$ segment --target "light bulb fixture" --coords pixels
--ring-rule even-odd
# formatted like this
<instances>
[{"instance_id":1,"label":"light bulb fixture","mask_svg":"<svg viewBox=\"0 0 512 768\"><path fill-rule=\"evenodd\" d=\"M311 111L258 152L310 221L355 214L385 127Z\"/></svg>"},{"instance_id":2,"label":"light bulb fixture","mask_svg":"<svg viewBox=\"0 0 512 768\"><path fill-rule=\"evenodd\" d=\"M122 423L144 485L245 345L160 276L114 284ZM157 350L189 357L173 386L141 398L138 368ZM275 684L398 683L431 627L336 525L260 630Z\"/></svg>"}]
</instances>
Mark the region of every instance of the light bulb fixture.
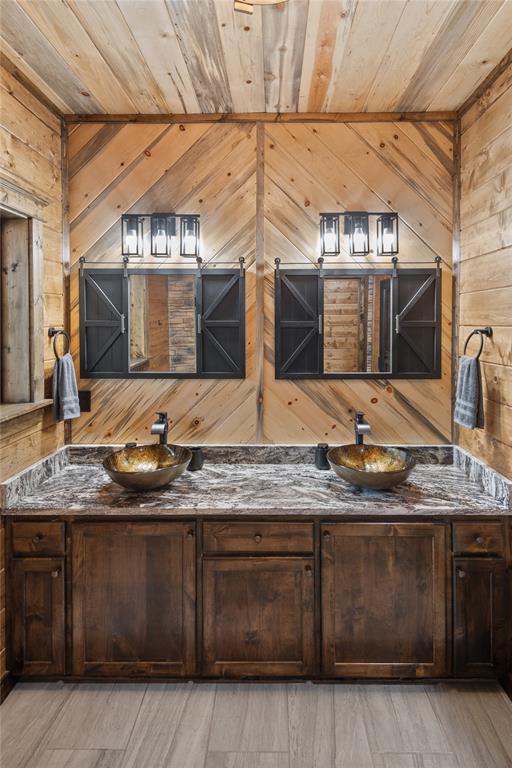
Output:
<instances>
[{"instance_id":1,"label":"light bulb fixture","mask_svg":"<svg viewBox=\"0 0 512 768\"><path fill-rule=\"evenodd\" d=\"M186 215L181 216L180 227L180 256L187 257L197 258L199 255L199 215Z\"/></svg>"},{"instance_id":2,"label":"light bulb fixture","mask_svg":"<svg viewBox=\"0 0 512 768\"><path fill-rule=\"evenodd\" d=\"M169 214L165 214L155 213L151 215L151 254L158 256L171 256L173 239L176 237L176 216Z\"/></svg>"},{"instance_id":3,"label":"light bulb fixture","mask_svg":"<svg viewBox=\"0 0 512 768\"><path fill-rule=\"evenodd\" d=\"M340 251L340 239L339 214L333 213L320 213L320 231L321 257L330 257L339 255Z\"/></svg>"},{"instance_id":4,"label":"light bulb fixture","mask_svg":"<svg viewBox=\"0 0 512 768\"><path fill-rule=\"evenodd\" d=\"M398 213L382 213L377 219L377 251L379 256L393 256L398 254Z\"/></svg>"},{"instance_id":5,"label":"light bulb fixture","mask_svg":"<svg viewBox=\"0 0 512 768\"><path fill-rule=\"evenodd\" d=\"M249 14L253 14L253 6L258 5L275 5L280 4L287 1L285 0L234 0L234 10Z\"/></svg>"},{"instance_id":6,"label":"light bulb fixture","mask_svg":"<svg viewBox=\"0 0 512 768\"><path fill-rule=\"evenodd\" d=\"M122 256L143 257L143 218L137 214L123 214L121 218L122 242Z\"/></svg>"},{"instance_id":7,"label":"light bulb fixture","mask_svg":"<svg viewBox=\"0 0 512 768\"><path fill-rule=\"evenodd\" d=\"M370 250L369 241L369 214L365 212L345 212L344 217L344 232L349 238L349 251L351 256L367 256Z\"/></svg>"}]
</instances>

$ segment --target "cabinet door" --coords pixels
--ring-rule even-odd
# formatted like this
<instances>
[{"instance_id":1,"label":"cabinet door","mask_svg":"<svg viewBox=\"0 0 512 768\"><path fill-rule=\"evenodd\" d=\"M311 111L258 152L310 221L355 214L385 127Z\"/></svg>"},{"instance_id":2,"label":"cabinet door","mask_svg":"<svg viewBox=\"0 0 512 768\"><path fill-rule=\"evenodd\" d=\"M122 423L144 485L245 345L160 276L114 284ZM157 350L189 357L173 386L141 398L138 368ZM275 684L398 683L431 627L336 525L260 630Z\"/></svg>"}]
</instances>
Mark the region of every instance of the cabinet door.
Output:
<instances>
[{"instance_id":1,"label":"cabinet door","mask_svg":"<svg viewBox=\"0 0 512 768\"><path fill-rule=\"evenodd\" d=\"M56 675L65 673L65 618L63 560L59 558L24 558L12 560L13 586L12 631L13 671L24 676L35 675Z\"/></svg>"},{"instance_id":2,"label":"cabinet door","mask_svg":"<svg viewBox=\"0 0 512 768\"><path fill-rule=\"evenodd\" d=\"M454 655L456 675L467 677L488 677L503 671L506 661L506 639L505 586L506 565L504 560L485 559L457 558L454 567Z\"/></svg>"},{"instance_id":3,"label":"cabinet door","mask_svg":"<svg viewBox=\"0 0 512 768\"><path fill-rule=\"evenodd\" d=\"M129 675L143 674L184 675L194 673L195 663L195 526L187 523L156 522L152 523L115 521L111 523L86 523L73 525L73 672L78 675Z\"/></svg>"},{"instance_id":4,"label":"cabinet door","mask_svg":"<svg viewBox=\"0 0 512 768\"><path fill-rule=\"evenodd\" d=\"M336 523L322 526L322 591L323 671L330 676L365 677L417 677L440 676L445 672L446 612L446 541L444 525L416 523L391 524L385 523Z\"/></svg>"},{"instance_id":5,"label":"cabinet door","mask_svg":"<svg viewBox=\"0 0 512 768\"><path fill-rule=\"evenodd\" d=\"M203 565L203 612L204 673L209 674L231 676L296 676L310 674L314 669L314 566L312 557L233 557L205 559Z\"/></svg>"}]
</instances>

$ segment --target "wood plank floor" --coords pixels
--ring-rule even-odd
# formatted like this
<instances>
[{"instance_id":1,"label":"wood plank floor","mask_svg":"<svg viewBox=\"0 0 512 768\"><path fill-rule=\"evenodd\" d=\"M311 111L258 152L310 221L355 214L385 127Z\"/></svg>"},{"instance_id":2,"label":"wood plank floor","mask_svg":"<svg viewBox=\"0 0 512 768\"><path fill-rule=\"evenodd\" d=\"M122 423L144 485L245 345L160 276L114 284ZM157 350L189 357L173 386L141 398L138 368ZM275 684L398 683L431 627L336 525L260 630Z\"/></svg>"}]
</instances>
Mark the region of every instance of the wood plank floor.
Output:
<instances>
[{"instance_id":1,"label":"wood plank floor","mask_svg":"<svg viewBox=\"0 0 512 768\"><path fill-rule=\"evenodd\" d=\"M63 683L28 683L18 685L0 708L1 749L0 764L6 768L512 768L512 703L497 685L485 683L408 685L364 684L315 685L310 683L294 684L92 683L78 685Z\"/></svg>"}]
</instances>

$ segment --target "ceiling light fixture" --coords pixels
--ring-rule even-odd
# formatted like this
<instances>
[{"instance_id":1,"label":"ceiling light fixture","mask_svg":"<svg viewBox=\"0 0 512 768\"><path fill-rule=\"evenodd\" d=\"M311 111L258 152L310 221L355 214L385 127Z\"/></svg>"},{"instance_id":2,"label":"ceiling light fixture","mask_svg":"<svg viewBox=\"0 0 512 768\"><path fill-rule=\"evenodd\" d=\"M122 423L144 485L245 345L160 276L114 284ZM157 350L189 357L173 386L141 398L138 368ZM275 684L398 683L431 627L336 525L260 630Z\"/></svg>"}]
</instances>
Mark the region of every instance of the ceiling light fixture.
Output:
<instances>
[{"instance_id":1,"label":"ceiling light fixture","mask_svg":"<svg viewBox=\"0 0 512 768\"><path fill-rule=\"evenodd\" d=\"M234 0L234 10L248 14L253 14L253 7L256 5L275 5L280 4L286 2L286 0Z\"/></svg>"}]
</instances>

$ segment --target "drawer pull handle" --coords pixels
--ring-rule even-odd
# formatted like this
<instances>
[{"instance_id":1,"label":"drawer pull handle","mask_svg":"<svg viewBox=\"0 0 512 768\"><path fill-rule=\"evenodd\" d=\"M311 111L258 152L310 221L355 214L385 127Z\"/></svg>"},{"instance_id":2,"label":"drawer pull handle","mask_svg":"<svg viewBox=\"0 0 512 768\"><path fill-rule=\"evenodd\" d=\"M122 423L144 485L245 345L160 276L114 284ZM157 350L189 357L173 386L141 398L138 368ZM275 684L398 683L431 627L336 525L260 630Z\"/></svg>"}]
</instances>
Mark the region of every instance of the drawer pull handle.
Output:
<instances>
[{"instance_id":1,"label":"drawer pull handle","mask_svg":"<svg viewBox=\"0 0 512 768\"><path fill-rule=\"evenodd\" d=\"M478 545L482 545L484 544L484 540L482 536L476 536L475 541Z\"/></svg>"},{"instance_id":2,"label":"drawer pull handle","mask_svg":"<svg viewBox=\"0 0 512 768\"><path fill-rule=\"evenodd\" d=\"M262 540L262 535L258 533L256 533L254 537L254 539L256 543L260 543Z\"/></svg>"},{"instance_id":3,"label":"drawer pull handle","mask_svg":"<svg viewBox=\"0 0 512 768\"><path fill-rule=\"evenodd\" d=\"M37 545L38 543L42 541L43 537L41 534L37 534L33 537L32 542Z\"/></svg>"},{"instance_id":4,"label":"drawer pull handle","mask_svg":"<svg viewBox=\"0 0 512 768\"><path fill-rule=\"evenodd\" d=\"M59 577L61 572L60 569L56 569L51 572L51 577L55 579Z\"/></svg>"},{"instance_id":5,"label":"drawer pull handle","mask_svg":"<svg viewBox=\"0 0 512 768\"><path fill-rule=\"evenodd\" d=\"M466 573L465 571L461 569L457 569L457 574L458 578L462 579L466 577Z\"/></svg>"},{"instance_id":6,"label":"drawer pull handle","mask_svg":"<svg viewBox=\"0 0 512 768\"><path fill-rule=\"evenodd\" d=\"M194 531L191 529L189 529L186 535L187 539L193 539L194 535Z\"/></svg>"}]
</instances>

